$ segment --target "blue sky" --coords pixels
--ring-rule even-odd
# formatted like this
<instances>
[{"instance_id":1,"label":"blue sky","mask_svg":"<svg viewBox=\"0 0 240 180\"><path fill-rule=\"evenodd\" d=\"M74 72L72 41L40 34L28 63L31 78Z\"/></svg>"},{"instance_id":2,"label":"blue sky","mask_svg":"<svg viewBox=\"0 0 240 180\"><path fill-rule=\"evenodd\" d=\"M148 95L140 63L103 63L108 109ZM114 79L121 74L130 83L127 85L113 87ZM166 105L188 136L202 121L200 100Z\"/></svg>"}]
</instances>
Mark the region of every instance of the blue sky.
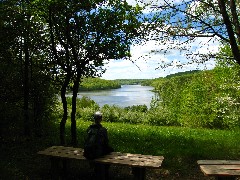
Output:
<instances>
[{"instance_id":1,"label":"blue sky","mask_svg":"<svg viewBox=\"0 0 240 180\"><path fill-rule=\"evenodd\" d=\"M173 74L179 72L194 70L199 69L201 70L206 69L210 69L214 68L215 64L213 60L208 61L203 64L189 64L182 67L178 69L177 65L187 62L186 53L188 52L180 52L179 50L175 49L169 51L165 54L160 52L155 54L151 53L152 49L153 50L157 51L161 49L166 49L165 45L163 45L160 41L154 40L150 40L142 44L133 44L130 49L132 57L131 61L127 60L110 60L108 64L105 66L107 70L103 75L102 78L111 80L118 79L151 79L161 77L165 77L166 75ZM210 51L213 52L217 52L219 45L218 39L202 38L200 38L195 41L187 45L195 52L206 53ZM168 63L173 62L174 65L163 69L159 68L159 63L163 62ZM135 0L127 0L131 5L135 5ZM144 0L145 4L146 2L155 3L153 1L160 2L156 0ZM148 14L150 9L146 9L144 13ZM174 44L179 42L168 42ZM177 3L177 0L173 1Z\"/></svg>"}]
</instances>

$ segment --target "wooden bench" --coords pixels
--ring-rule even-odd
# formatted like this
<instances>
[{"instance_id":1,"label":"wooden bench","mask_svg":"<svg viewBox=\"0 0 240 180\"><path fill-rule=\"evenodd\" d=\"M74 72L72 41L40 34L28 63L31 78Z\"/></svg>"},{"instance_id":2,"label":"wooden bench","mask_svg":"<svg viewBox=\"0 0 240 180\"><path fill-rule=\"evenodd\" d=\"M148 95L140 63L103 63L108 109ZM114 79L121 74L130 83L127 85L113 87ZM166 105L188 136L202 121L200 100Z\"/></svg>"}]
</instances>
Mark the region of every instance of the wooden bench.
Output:
<instances>
[{"instance_id":1,"label":"wooden bench","mask_svg":"<svg viewBox=\"0 0 240 180\"><path fill-rule=\"evenodd\" d=\"M216 179L221 180L235 180L236 178L236 177L240 176L240 161L236 160L200 160L196 162L199 164L199 165L202 172L207 176L215 176Z\"/></svg>"},{"instance_id":2,"label":"wooden bench","mask_svg":"<svg viewBox=\"0 0 240 180\"><path fill-rule=\"evenodd\" d=\"M127 166L132 167L132 171L135 179L144 180L146 172L146 168L160 168L162 164L162 162L164 158L163 156L157 156L147 155L135 154L116 152L112 152L111 154L107 155L104 156L94 160L90 160L86 159L83 155L83 149L79 148L68 147L60 146L53 146L41 151L39 151L38 154L47 156L51 157L51 165L52 173L56 173L57 163L58 160L74 159L78 160L89 161L93 163L113 165L123 165Z\"/></svg>"}]
</instances>

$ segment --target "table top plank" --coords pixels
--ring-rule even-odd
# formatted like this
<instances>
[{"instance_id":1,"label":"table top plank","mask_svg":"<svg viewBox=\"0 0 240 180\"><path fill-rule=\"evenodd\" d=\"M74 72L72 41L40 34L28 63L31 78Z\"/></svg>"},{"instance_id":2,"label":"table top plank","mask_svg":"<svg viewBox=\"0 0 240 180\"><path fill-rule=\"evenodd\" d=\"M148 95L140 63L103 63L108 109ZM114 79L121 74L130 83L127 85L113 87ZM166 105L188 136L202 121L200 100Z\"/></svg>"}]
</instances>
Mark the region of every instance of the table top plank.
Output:
<instances>
[{"instance_id":1,"label":"table top plank","mask_svg":"<svg viewBox=\"0 0 240 180\"><path fill-rule=\"evenodd\" d=\"M95 162L99 162L109 164L113 164L126 165L136 167L160 168L164 158L163 156L155 156L149 155L135 154L127 153L115 152L110 153L112 154L106 155L104 156L94 160ZM41 151L39 151L38 154L55 157L64 158L77 159L82 160L86 160L86 159L83 155L83 149L79 148L70 147L58 146L53 146Z\"/></svg>"}]
</instances>

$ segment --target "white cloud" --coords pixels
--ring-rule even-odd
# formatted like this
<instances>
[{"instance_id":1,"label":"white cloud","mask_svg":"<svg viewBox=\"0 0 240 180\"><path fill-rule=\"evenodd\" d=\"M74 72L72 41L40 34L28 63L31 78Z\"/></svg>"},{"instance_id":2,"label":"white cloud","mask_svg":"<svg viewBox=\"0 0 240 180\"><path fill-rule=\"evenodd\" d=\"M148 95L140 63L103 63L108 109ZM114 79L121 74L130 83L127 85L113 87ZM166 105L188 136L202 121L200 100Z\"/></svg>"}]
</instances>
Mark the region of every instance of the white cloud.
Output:
<instances>
[{"instance_id":1,"label":"white cloud","mask_svg":"<svg viewBox=\"0 0 240 180\"><path fill-rule=\"evenodd\" d=\"M160 41L149 40L143 44L136 44L131 46L131 55L132 53L131 61L127 60L112 60L106 65L107 70L105 74L104 73L102 78L107 79L149 79L161 77L165 77L167 75L179 72L194 70L198 69L200 70L207 69L211 69L215 67L215 63L212 59L204 63L205 64L199 63L201 64L196 63L186 64L190 61L186 57L186 52L181 52L176 49L169 50L169 53L164 54L160 51L157 53L149 53L153 50L158 50L167 49L167 46L160 43ZM193 51L194 54L199 52L205 54L209 53L209 51L213 53L218 51L219 43L218 39L203 38L199 38L195 41L188 45ZM163 69L159 68L159 67L162 62L169 63L173 62L173 66L170 66ZM180 69L179 65L184 64ZM178 42L174 42L177 44Z\"/></svg>"},{"instance_id":2,"label":"white cloud","mask_svg":"<svg viewBox=\"0 0 240 180\"><path fill-rule=\"evenodd\" d=\"M218 52L219 44L220 39L216 37L212 38L213 37L204 37L200 38L196 39L196 40L192 46L196 48L196 51L206 54L210 51L210 52L214 53Z\"/></svg>"},{"instance_id":3,"label":"white cloud","mask_svg":"<svg viewBox=\"0 0 240 180\"><path fill-rule=\"evenodd\" d=\"M219 40L217 39L207 37L205 38L198 38L194 41L188 44L184 44L179 40L174 40L163 43L160 39L161 35L156 34L156 32L149 32L149 38L153 35L160 40L148 40L141 44L135 44L131 46L131 61L127 60L112 60L105 66L107 69L106 73L103 74L102 78L107 79L149 79L161 77L165 77L167 75L175 73L199 69L200 70L206 69L210 69L214 68L215 64L214 60L210 60L202 64L195 63L187 64L190 60L186 58L186 54L190 52L186 51L180 51L185 45L187 50L189 48L194 54L201 53L206 54L210 52L214 53L218 51L219 44ZM127 0L128 3L135 6L137 2L141 4L143 1L146 3L159 3L162 1L155 0ZM159 68L162 63L173 63L173 66L170 66L163 69ZM173 3L178 3L182 0L178 0ZM145 10L149 12L150 8ZM169 45L173 47L170 50ZM183 66L178 66L182 64L186 64Z\"/></svg>"}]
</instances>

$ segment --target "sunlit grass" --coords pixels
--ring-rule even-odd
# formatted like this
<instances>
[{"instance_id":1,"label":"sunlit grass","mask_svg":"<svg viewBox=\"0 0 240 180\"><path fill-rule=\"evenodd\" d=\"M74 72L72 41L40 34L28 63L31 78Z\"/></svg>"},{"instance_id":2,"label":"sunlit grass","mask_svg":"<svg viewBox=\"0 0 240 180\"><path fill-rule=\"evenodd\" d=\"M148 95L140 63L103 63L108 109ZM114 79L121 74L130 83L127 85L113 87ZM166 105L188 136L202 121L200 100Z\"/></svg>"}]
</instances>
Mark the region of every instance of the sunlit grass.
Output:
<instances>
[{"instance_id":1,"label":"sunlit grass","mask_svg":"<svg viewBox=\"0 0 240 180\"><path fill-rule=\"evenodd\" d=\"M233 131L225 130L196 129L191 128L175 127L154 126L142 125L134 125L123 123L108 123L104 122L103 125L108 129L110 142L116 151L135 153L158 155L163 155L167 157L182 156L186 156L194 158L229 158L227 159L236 158L240 158L240 142L239 144L240 131L238 130ZM86 129L92 122L87 122L79 121L77 127L78 131L79 143L82 147Z\"/></svg>"}]
</instances>

